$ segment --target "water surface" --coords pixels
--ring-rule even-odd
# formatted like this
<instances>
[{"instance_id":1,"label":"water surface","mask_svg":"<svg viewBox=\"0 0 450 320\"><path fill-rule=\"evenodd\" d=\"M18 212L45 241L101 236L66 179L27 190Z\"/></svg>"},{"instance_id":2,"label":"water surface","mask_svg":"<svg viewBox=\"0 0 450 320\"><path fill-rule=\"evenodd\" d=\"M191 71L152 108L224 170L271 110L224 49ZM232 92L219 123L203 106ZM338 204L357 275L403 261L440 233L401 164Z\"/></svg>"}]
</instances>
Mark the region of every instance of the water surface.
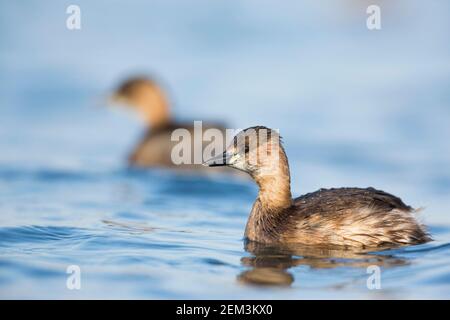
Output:
<instances>
[{"instance_id":1,"label":"water surface","mask_svg":"<svg viewBox=\"0 0 450 320\"><path fill-rule=\"evenodd\" d=\"M450 94L449 4L445 1L400 1L398 5L383 7L383 30L370 33L365 27L365 8L351 1L319 3L315 1L277 3L254 1L235 2L225 1L131 1L126 7L114 2L79 1L83 16L82 30L74 32L65 29L65 4L44 4L40 1L24 4L2 1L0 5L0 276L0 298L117 298L160 299L235 298L239 299L384 298L450 298ZM159 170L127 169L124 159L144 128L125 112L107 110L101 102L106 92L125 74L144 69L162 75L170 92L178 117L190 119L224 119L235 129L260 124L280 129L290 161L293 195L300 195L322 187L371 186L396 194L413 207L424 207L420 217L429 227L435 241L424 245L366 254L307 248L262 247L244 243L242 238L247 217L257 192L252 181L222 176L199 176ZM81 290L68 290L66 268L72 264L81 268ZM381 290L367 289L367 266L381 267Z\"/></svg>"}]
</instances>

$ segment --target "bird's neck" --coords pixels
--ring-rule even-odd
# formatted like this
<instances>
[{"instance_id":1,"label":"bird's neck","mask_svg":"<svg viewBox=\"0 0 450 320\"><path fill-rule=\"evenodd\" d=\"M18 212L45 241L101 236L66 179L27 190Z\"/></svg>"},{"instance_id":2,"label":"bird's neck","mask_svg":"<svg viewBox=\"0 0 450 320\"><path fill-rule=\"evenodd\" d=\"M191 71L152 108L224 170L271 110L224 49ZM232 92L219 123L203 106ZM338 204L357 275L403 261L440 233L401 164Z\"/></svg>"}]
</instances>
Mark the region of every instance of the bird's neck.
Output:
<instances>
[{"instance_id":1,"label":"bird's neck","mask_svg":"<svg viewBox=\"0 0 450 320\"><path fill-rule=\"evenodd\" d=\"M136 104L138 105L141 114L147 126L153 129L163 127L169 123L171 119L171 116L169 104L166 98L162 92L154 90L148 90L141 93L137 98Z\"/></svg>"},{"instance_id":2,"label":"bird's neck","mask_svg":"<svg viewBox=\"0 0 450 320\"><path fill-rule=\"evenodd\" d=\"M281 145L279 145L278 154L277 152L278 157L273 159L270 166L266 166L268 169L261 168L253 177L259 187L258 199L263 207L273 210L279 209L283 209L292 205L292 198L290 184L290 171L287 157Z\"/></svg>"},{"instance_id":3,"label":"bird's neck","mask_svg":"<svg viewBox=\"0 0 450 320\"><path fill-rule=\"evenodd\" d=\"M273 175L263 177L258 179L257 183L259 187L259 191L257 200L261 203L262 207L269 209L272 211L281 210L286 208L292 205L292 197L290 187L290 178L289 173L280 172Z\"/></svg>"},{"instance_id":4,"label":"bird's neck","mask_svg":"<svg viewBox=\"0 0 450 320\"><path fill-rule=\"evenodd\" d=\"M259 191L258 196L254 204L248 220L246 229L245 236L251 240L261 240L261 237L274 236L277 235L269 233L277 224L283 212L291 206L293 202L291 193L289 167L286 158L280 160L279 168L273 174L254 177L255 180L259 187Z\"/></svg>"},{"instance_id":5,"label":"bird's neck","mask_svg":"<svg viewBox=\"0 0 450 320\"><path fill-rule=\"evenodd\" d=\"M147 107L147 113L145 119L147 125L153 129L157 129L165 126L171 122L171 116L168 105L166 101L159 101L156 103L149 103Z\"/></svg>"}]
</instances>

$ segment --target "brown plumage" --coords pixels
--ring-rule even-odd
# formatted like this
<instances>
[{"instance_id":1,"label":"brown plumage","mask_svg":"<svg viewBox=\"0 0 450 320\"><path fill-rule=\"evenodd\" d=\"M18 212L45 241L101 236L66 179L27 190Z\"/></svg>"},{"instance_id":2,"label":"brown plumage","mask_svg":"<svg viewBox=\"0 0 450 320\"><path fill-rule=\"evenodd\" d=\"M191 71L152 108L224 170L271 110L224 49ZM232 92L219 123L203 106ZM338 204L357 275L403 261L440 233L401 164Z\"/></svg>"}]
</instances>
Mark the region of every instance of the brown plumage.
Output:
<instances>
[{"instance_id":1,"label":"brown plumage","mask_svg":"<svg viewBox=\"0 0 450 320\"><path fill-rule=\"evenodd\" d=\"M206 168L200 164L175 164L171 158L172 149L180 142L171 140L172 133L178 129L186 129L193 138L194 136L194 127L192 123L182 122L171 122L156 128L149 128L129 156L128 160L130 165L141 167L165 167L173 169L182 170L206 171ZM222 125L209 123L205 123L201 126L203 131L213 128L225 131ZM190 143L191 149L191 156L192 162L194 155L194 143ZM206 142L202 141L202 151L211 142ZM234 173L231 169L226 168L220 172Z\"/></svg>"},{"instance_id":2,"label":"brown plumage","mask_svg":"<svg viewBox=\"0 0 450 320\"><path fill-rule=\"evenodd\" d=\"M171 157L173 148L180 142L171 140L172 134L176 129L186 129L193 139L194 135L194 127L193 122L180 122L173 119L170 109L168 99L159 85L154 81L145 77L134 77L123 82L116 90L112 98L114 102L122 103L136 111L144 121L148 127L146 132L130 154L128 158L129 164L133 166L144 167L165 167L173 169L202 171L205 172L205 167L200 164L194 164L194 145L192 142L191 157L191 164L175 164ZM207 122L202 121L202 135L205 130L212 129L218 129L225 139L225 128L224 124ZM202 151L210 142L202 141ZM227 168L224 172L233 173L233 170Z\"/></svg>"},{"instance_id":3,"label":"brown plumage","mask_svg":"<svg viewBox=\"0 0 450 320\"><path fill-rule=\"evenodd\" d=\"M383 191L372 188L348 188L324 189L292 199L290 188L290 175L288 161L277 132L262 126L247 128L236 136L233 144L221 155L206 162L207 166L219 166L226 165L249 173L259 186L259 193L251 211L244 235L250 240L265 243L293 243L356 247L391 247L424 243L431 240L423 225L416 221L413 209L403 203L401 199Z\"/></svg>"}]
</instances>

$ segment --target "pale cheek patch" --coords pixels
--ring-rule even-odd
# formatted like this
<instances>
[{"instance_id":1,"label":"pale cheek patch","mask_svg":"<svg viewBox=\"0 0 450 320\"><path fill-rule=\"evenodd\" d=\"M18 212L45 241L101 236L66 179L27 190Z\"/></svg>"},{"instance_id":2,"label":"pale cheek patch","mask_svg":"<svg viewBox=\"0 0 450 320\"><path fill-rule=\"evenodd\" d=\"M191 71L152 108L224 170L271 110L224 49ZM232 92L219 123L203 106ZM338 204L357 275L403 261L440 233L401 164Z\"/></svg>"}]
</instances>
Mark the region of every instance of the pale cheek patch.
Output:
<instances>
[{"instance_id":1,"label":"pale cheek patch","mask_svg":"<svg viewBox=\"0 0 450 320\"><path fill-rule=\"evenodd\" d=\"M229 161L229 165L237 169L244 170L245 166L245 164L242 158L239 154L236 154L232 156Z\"/></svg>"}]
</instances>

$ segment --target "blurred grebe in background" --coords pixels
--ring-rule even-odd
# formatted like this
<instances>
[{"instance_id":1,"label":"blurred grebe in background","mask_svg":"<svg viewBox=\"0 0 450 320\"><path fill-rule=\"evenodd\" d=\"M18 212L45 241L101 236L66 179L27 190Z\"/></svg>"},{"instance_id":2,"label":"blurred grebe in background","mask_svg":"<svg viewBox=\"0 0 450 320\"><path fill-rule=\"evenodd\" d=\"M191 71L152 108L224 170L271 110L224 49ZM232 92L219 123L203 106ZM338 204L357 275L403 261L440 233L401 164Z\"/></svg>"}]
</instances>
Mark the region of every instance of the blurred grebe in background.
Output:
<instances>
[{"instance_id":1,"label":"blurred grebe in background","mask_svg":"<svg viewBox=\"0 0 450 320\"><path fill-rule=\"evenodd\" d=\"M371 188L348 188L324 189L292 199L290 185L290 172L287 158L278 132L262 126L258 126L243 130L234 138L234 142L220 155L205 162L205 166L229 166L248 173L255 180L259 187L259 193L249 217L244 236L249 240L264 243L294 243L351 247L392 247L425 243L431 240L423 225L417 222L413 214L415 210L403 203L401 199L388 193Z\"/></svg>"},{"instance_id":2,"label":"blurred grebe in background","mask_svg":"<svg viewBox=\"0 0 450 320\"><path fill-rule=\"evenodd\" d=\"M186 129L193 138L194 136L194 122L179 122L173 118L167 97L159 85L152 79L145 77L132 77L123 82L116 90L111 99L113 103L119 103L135 110L145 122L147 126L147 131L128 157L129 164L132 166L143 167L169 167L175 169L188 170L205 171L205 167L200 164L175 164L172 160L171 156L173 147L179 143L178 141L172 141L171 137L174 130L179 129ZM225 128L223 124L202 121L202 135L205 130L212 129L218 129L225 139ZM201 147L202 155L204 149L210 142L203 142L203 138L201 145L195 147ZM194 143L191 143L191 154L193 160L194 149ZM232 173L232 170L224 170L222 171Z\"/></svg>"}]
</instances>

